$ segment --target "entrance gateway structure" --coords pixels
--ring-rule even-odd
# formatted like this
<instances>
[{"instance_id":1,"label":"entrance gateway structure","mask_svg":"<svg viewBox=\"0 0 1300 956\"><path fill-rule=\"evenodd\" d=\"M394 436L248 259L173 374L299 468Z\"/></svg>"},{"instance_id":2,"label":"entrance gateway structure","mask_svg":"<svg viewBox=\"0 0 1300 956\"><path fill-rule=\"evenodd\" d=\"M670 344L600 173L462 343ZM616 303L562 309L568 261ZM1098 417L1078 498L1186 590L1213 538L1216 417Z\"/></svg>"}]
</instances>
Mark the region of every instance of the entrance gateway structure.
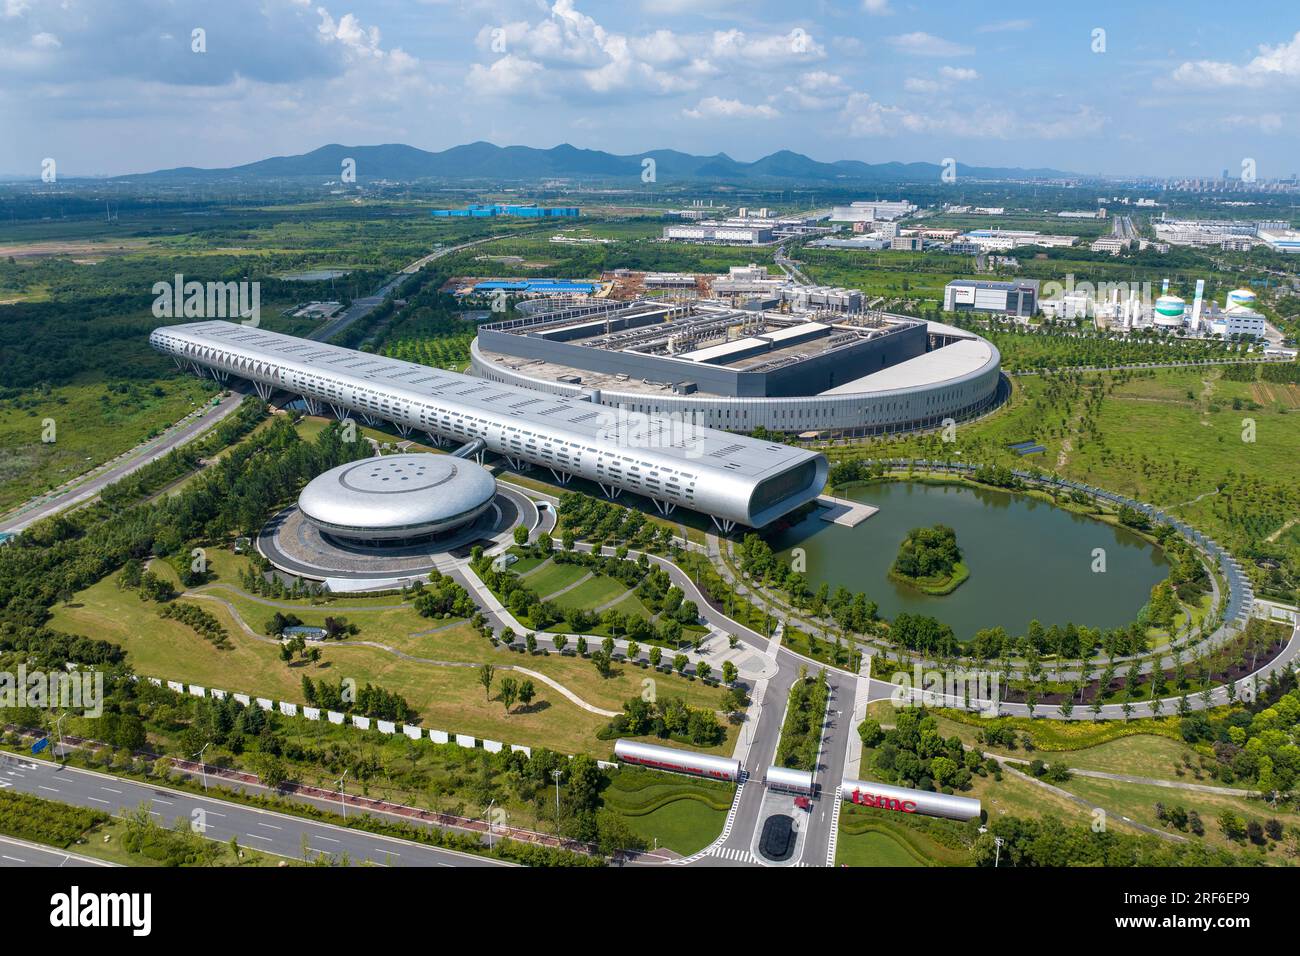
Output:
<instances>
[{"instance_id":1,"label":"entrance gateway structure","mask_svg":"<svg viewBox=\"0 0 1300 956\"><path fill-rule=\"evenodd\" d=\"M354 415L369 423L389 421L404 435L422 432L436 445L481 442L484 449L504 456L512 467L541 466L562 486L576 476L595 482L612 498L627 490L650 499L664 515L681 506L708 515L724 533L739 525L760 528L819 497L829 468L824 456L804 449L677 422L668 418L598 405L581 398L563 397L233 323L215 320L155 329L150 344L183 366L225 382L231 375L249 380L265 400L277 389L301 397L314 415L331 411L340 419Z\"/></svg>"}]
</instances>

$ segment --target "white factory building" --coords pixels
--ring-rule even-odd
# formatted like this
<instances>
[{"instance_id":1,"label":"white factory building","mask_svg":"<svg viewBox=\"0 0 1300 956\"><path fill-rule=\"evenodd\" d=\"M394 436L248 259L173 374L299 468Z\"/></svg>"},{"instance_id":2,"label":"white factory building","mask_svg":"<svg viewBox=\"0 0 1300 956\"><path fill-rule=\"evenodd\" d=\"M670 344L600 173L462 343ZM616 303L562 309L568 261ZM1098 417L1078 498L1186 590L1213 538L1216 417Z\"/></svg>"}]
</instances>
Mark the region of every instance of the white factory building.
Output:
<instances>
[{"instance_id":1,"label":"white factory building","mask_svg":"<svg viewBox=\"0 0 1300 956\"><path fill-rule=\"evenodd\" d=\"M915 212L918 207L907 201L855 201L846 206L834 206L830 217L832 221L848 222L870 222L880 220L892 220L905 217Z\"/></svg>"}]
</instances>

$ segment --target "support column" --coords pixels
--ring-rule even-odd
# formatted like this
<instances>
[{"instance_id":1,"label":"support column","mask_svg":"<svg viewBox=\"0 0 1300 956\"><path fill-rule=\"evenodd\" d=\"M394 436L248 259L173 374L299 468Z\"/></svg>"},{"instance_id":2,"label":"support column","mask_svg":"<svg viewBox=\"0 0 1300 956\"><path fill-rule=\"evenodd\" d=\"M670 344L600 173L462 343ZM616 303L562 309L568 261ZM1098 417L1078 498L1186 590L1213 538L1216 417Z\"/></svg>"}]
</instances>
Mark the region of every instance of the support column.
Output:
<instances>
[{"instance_id":1,"label":"support column","mask_svg":"<svg viewBox=\"0 0 1300 956\"><path fill-rule=\"evenodd\" d=\"M572 474L568 472L558 471L553 468L547 468L555 478L557 483L563 486L567 485L572 479Z\"/></svg>"},{"instance_id":2,"label":"support column","mask_svg":"<svg viewBox=\"0 0 1300 956\"><path fill-rule=\"evenodd\" d=\"M254 380L253 384L257 395L264 401L268 401L273 390L271 386Z\"/></svg>"},{"instance_id":3,"label":"support column","mask_svg":"<svg viewBox=\"0 0 1300 956\"><path fill-rule=\"evenodd\" d=\"M737 523L732 519L720 519L716 516L711 516L712 523L724 534L730 534L734 529Z\"/></svg>"}]
</instances>

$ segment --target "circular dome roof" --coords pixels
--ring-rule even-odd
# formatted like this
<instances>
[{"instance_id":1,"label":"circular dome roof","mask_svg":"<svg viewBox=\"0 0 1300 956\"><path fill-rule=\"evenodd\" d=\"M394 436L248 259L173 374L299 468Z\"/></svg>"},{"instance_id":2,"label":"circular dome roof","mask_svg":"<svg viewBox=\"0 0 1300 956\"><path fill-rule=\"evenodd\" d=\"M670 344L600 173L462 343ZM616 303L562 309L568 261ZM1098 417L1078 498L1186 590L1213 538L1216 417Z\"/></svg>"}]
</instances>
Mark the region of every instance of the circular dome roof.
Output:
<instances>
[{"instance_id":1,"label":"circular dome roof","mask_svg":"<svg viewBox=\"0 0 1300 956\"><path fill-rule=\"evenodd\" d=\"M496 492L496 479L476 463L442 454L405 454L369 458L336 467L316 477L302 490L297 504L307 519L322 530L340 536L372 539L417 537L455 528L477 517L487 508Z\"/></svg>"}]
</instances>

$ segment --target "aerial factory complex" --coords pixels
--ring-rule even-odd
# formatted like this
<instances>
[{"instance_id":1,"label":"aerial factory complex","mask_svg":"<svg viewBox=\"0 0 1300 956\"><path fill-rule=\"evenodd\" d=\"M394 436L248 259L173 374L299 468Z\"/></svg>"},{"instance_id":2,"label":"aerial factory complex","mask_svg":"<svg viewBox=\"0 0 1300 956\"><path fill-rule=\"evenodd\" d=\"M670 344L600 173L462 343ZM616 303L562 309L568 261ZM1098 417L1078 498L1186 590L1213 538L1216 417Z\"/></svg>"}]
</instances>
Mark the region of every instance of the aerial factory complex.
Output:
<instances>
[{"instance_id":1,"label":"aerial factory complex","mask_svg":"<svg viewBox=\"0 0 1300 956\"><path fill-rule=\"evenodd\" d=\"M936 427L946 419L960 420L980 414L997 402L1000 391L1000 357L997 348L977 334L936 322L863 310L861 294L853 290L789 287L753 307L734 307L718 300L670 303L647 300L619 303L593 301L481 326L471 350L474 371L484 378L649 414L683 416L711 428L747 432L760 428L797 435L869 436Z\"/></svg>"}]
</instances>

